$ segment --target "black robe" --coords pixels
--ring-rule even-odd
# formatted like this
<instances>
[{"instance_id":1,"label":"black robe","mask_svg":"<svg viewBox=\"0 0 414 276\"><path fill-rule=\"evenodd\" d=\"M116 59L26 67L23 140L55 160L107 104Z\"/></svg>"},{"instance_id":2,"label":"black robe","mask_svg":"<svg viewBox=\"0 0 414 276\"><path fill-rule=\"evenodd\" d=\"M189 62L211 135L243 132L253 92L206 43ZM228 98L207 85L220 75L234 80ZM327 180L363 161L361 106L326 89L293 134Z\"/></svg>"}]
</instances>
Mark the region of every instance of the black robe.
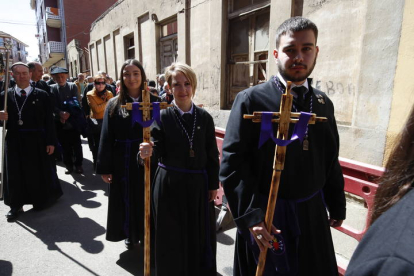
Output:
<instances>
[{"instance_id":1,"label":"black robe","mask_svg":"<svg viewBox=\"0 0 414 276\"><path fill-rule=\"evenodd\" d=\"M414 185L412 185L411 190L405 195L394 205L380 216L370 227L366 233L353 254L346 271L346 276L369 276L374 275L378 276L399 275L414 275L414 260L413 256L414 240Z\"/></svg>"},{"instance_id":2,"label":"black robe","mask_svg":"<svg viewBox=\"0 0 414 276\"><path fill-rule=\"evenodd\" d=\"M108 101L103 120L100 144L98 152L97 166L96 170L97 174L112 174L113 180L109 187L109 201L106 239L110 241L120 241L124 239L129 238L132 243L136 244L144 239L144 167L137 164L137 154L139 150L139 146L143 139L143 129L137 122L131 127L131 111L126 111L129 115L124 118L119 112L118 106L111 117L109 111L110 107L116 104L117 96ZM156 97L151 95L151 102L160 100ZM132 101L128 96L128 103Z\"/></svg>"},{"instance_id":3,"label":"black robe","mask_svg":"<svg viewBox=\"0 0 414 276\"><path fill-rule=\"evenodd\" d=\"M32 88L32 92L30 93L22 110L22 116L23 126L18 124L19 117L16 102L16 98L20 108L23 102L15 93L14 88L9 88L7 102L9 118L6 124L7 131L5 153L4 177L5 185L4 195L5 204L14 207L19 207L25 204L33 204L35 208L41 208L48 205L53 202L62 195L62 191L56 172L53 156L46 154L46 145L54 145L56 140L52 110L50 97L45 91ZM4 107L4 92L2 92L0 99L0 106Z\"/></svg>"},{"instance_id":4,"label":"black robe","mask_svg":"<svg viewBox=\"0 0 414 276\"><path fill-rule=\"evenodd\" d=\"M309 150L305 151L299 140L287 146L285 165L281 177L274 225L282 231L285 253L278 256L270 251L267 255L266 271L270 271L268 275L274 275L275 269L269 267L271 256L275 258L279 271L290 271L295 276L297 272L301 275L335 275L336 263L331 236L324 204L325 202L331 218L340 220L345 218L344 180L338 159L339 145L339 138L335 121L333 104L325 94L309 86L310 90L307 94L304 111L308 112L312 96L312 113L328 118L328 122L309 125ZM250 120L243 119L243 114L251 114L255 111L279 111L281 94L272 77L268 82L240 92L235 99L229 119L223 144L223 151L220 174L220 178L234 218L239 230L237 234L234 275L254 275L257 266L250 246L256 244L251 238L248 229L264 220L265 213L272 175L272 169L274 160L275 144L270 138L259 150L258 145L260 133L260 123L254 123ZM291 123L289 133L292 134L293 128ZM278 128L274 123L274 131ZM300 245L296 251L296 243ZM318 96L324 99L319 101Z\"/></svg>"},{"instance_id":5,"label":"black robe","mask_svg":"<svg viewBox=\"0 0 414 276\"><path fill-rule=\"evenodd\" d=\"M173 108L161 111L161 125L153 128L152 133L155 145L155 152L161 163L169 167L191 170L206 170L206 174L200 173L186 173L158 167L154 181L154 202L156 231L155 246L157 276L211 275L216 275L216 243L214 207L213 202L208 203L208 190L218 189L219 155L215 138L215 131L213 119L204 109L194 106L194 110L197 114L194 138L193 143L194 157L190 157L190 148L188 139L178 120L179 112ZM194 112L192 122L188 123L181 121L191 137L194 117Z\"/></svg>"}]
</instances>

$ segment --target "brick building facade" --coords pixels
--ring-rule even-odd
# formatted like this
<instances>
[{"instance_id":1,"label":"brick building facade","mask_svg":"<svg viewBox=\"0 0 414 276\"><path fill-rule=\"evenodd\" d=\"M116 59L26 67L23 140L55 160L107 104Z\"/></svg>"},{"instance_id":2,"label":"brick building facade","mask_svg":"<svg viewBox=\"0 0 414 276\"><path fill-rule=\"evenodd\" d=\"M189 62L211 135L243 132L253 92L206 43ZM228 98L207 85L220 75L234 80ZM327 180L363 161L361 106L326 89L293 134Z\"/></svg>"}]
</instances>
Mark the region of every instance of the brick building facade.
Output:
<instances>
[{"instance_id":1,"label":"brick building facade","mask_svg":"<svg viewBox=\"0 0 414 276\"><path fill-rule=\"evenodd\" d=\"M116 0L91 0L87 1L77 0L31 0L29 5L35 10L36 16L39 45L39 59L47 72L51 66L61 66L69 69L71 76L75 76L79 73L89 72L89 62L87 57L87 48L90 37L89 35L91 23L99 16L116 2ZM70 46L76 49L75 53L67 47L74 40L75 40ZM69 50L71 54L68 54Z\"/></svg>"}]
</instances>

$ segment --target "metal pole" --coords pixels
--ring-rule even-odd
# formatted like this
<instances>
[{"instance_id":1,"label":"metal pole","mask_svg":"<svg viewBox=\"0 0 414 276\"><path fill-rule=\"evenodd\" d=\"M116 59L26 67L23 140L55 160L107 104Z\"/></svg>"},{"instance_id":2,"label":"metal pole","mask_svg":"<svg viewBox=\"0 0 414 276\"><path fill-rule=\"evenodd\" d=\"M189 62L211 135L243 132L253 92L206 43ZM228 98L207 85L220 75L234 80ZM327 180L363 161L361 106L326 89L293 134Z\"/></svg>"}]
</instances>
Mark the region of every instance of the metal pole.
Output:
<instances>
[{"instance_id":1,"label":"metal pole","mask_svg":"<svg viewBox=\"0 0 414 276\"><path fill-rule=\"evenodd\" d=\"M4 112L7 112L7 100L9 81L9 59L11 46L10 41L4 43L5 45L6 60L5 69L5 75L4 96ZM5 157L4 159L6 131L7 133L6 126L6 120L3 121L2 137L2 141L1 166L2 166L1 171L0 195L0 199L3 199L4 179L4 174L5 174L4 169L4 165Z\"/></svg>"}]
</instances>

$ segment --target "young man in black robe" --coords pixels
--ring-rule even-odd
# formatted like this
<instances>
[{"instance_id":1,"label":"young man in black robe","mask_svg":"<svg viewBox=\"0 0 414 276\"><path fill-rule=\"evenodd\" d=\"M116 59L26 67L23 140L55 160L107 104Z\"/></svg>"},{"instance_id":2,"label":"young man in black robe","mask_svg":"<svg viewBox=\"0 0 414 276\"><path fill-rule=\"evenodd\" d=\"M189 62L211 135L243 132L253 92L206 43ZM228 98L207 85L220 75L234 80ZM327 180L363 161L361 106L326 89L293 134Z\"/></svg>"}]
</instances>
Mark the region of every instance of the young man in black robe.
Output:
<instances>
[{"instance_id":1,"label":"young man in black robe","mask_svg":"<svg viewBox=\"0 0 414 276\"><path fill-rule=\"evenodd\" d=\"M23 211L22 206L26 204L33 204L35 209L41 209L48 206L63 194L56 173L52 157L54 150L55 134L51 103L49 96L45 91L34 88L30 84L31 74L27 65L23 63L17 63L12 66L12 73L17 84L7 91L8 95L7 102L8 112L0 111L0 120L6 120L7 133L5 149L4 182L4 201L11 209L6 216L9 221L17 218L19 213ZM4 107L4 91L0 98L0 106Z\"/></svg>"},{"instance_id":2,"label":"young man in black robe","mask_svg":"<svg viewBox=\"0 0 414 276\"><path fill-rule=\"evenodd\" d=\"M276 35L276 48L273 53L280 72L267 82L240 92L235 99L230 116L223 145L223 156L221 164L220 176L228 202L238 228L235 253L234 275L255 275L259 253L265 246L269 248L264 275L337 275L337 267L330 230L330 226L339 227L345 218L344 180L338 160L339 140L332 101L325 94L311 86L311 79L307 79L315 65L319 49L316 45L318 31L315 24L301 16L287 19L278 29ZM259 149L260 124L243 119L243 114L251 114L255 111L279 111L281 96L285 91L286 81L293 82L293 104L292 111L310 112L328 118L328 122L308 126L307 134L303 143L296 141L287 146L285 165L282 173L275 214L272 233L267 232L264 221L272 175L275 144L272 140L265 142ZM295 126L291 125L289 130L290 136ZM274 237L278 240L270 245Z\"/></svg>"}]
</instances>

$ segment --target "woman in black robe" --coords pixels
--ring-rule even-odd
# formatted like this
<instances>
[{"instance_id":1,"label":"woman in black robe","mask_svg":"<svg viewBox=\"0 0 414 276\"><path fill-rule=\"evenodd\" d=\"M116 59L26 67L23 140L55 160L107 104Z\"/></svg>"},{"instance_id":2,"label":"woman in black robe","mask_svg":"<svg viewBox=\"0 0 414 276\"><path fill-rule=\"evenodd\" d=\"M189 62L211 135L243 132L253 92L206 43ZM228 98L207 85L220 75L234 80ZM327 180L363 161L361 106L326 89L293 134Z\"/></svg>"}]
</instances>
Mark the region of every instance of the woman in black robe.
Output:
<instances>
[{"instance_id":1,"label":"woman in black robe","mask_svg":"<svg viewBox=\"0 0 414 276\"><path fill-rule=\"evenodd\" d=\"M120 76L121 86L119 94L108 102L103 119L101 138L98 154L97 167L96 171L106 183L109 183L109 201L106 239L110 241L119 241L124 240L128 249L133 248L133 245L143 241L144 233L144 167L136 163L136 158L143 135L143 131L142 126L137 123L132 124L131 116L131 112L120 106L130 102L140 102L146 76L142 65L136 60L127 60L121 68L121 72ZM151 101L158 101L157 97L151 95Z\"/></svg>"},{"instance_id":2,"label":"woman in black robe","mask_svg":"<svg viewBox=\"0 0 414 276\"><path fill-rule=\"evenodd\" d=\"M175 63L166 69L166 78L171 88L174 96L173 107L161 111L161 124L153 128L152 133L154 140L154 154L159 158L159 166L154 177L154 191L153 195L155 216L155 254L157 276L216 275L216 247L215 218L213 201L216 196L218 187L219 155L216 143L214 123L210 114L204 110L194 105L192 101L196 88L196 76L193 70L186 64ZM145 158L151 155L151 144L142 144L140 148L141 157Z\"/></svg>"}]
</instances>

